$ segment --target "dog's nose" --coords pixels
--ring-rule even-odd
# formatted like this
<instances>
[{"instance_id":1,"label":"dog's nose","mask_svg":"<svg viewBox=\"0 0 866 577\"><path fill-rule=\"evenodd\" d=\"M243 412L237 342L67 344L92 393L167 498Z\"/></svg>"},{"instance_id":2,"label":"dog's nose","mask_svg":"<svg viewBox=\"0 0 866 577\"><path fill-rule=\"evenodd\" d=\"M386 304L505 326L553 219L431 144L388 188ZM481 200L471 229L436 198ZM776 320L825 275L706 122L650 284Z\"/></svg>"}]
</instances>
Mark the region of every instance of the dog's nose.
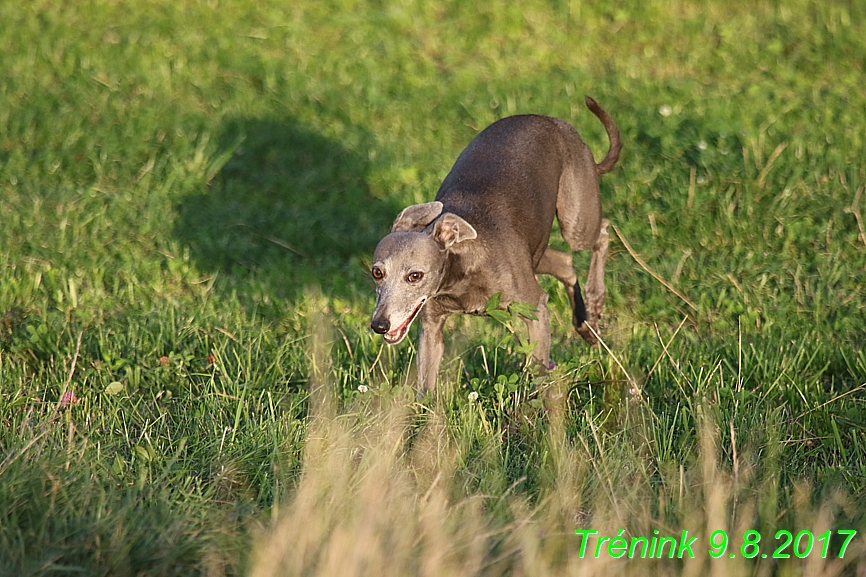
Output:
<instances>
[{"instance_id":1,"label":"dog's nose","mask_svg":"<svg viewBox=\"0 0 866 577\"><path fill-rule=\"evenodd\" d=\"M390 328L390 322L386 319L372 319L371 326L372 330L378 334L384 334L388 332Z\"/></svg>"}]
</instances>

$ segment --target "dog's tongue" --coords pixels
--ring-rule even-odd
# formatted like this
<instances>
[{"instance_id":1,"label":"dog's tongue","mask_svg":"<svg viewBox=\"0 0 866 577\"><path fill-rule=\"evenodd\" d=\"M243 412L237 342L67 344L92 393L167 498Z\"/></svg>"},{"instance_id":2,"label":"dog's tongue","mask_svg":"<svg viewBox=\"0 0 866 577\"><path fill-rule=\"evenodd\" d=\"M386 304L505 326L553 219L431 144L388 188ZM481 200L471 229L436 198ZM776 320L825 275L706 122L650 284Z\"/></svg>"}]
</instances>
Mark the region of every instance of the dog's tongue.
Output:
<instances>
[{"instance_id":1,"label":"dog's tongue","mask_svg":"<svg viewBox=\"0 0 866 577\"><path fill-rule=\"evenodd\" d=\"M404 323L394 330L388 332L384 335L387 341L394 343L399 342L405 335L407 331L410 324L414 318L414 315L408 318Z\"/></svg>"}]
</instances>

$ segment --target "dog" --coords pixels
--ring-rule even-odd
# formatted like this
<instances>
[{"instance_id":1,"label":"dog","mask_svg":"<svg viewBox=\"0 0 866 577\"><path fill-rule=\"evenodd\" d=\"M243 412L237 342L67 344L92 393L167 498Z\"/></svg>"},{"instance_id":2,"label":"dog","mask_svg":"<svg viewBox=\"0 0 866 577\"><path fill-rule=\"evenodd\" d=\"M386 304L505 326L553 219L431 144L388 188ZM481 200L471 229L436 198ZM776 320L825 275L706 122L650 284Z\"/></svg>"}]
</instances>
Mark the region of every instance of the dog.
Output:
<instances>
[{"instance_id":1,"label":"dog","mask_svg":"<svg viewBox=\"0 0 866 577\"><path fill-rule=\"evenodd\" d=\"M444 348L443 329L446 319L454 313L484 315L489 297L499 292L501 309L512 303L527 303L536 307L536 319L525 318L530 342L535 342L532 357L545 369L550 365L550 330L547 293L538 285L536 274L552 275L564 284L573 313L572 322L578 334L591 345L597 344L598 324L604 306L604 268L608 253L608 221L601 216L599 177L613 169L623 145L615 122L593 99L586 96L586 105L605 126L611 147L599 165L572 125L562 120L540 115L521 115L502 118L478 134L460 154L432 202L407 207L397 217L390 232L375 249L371 274L376 284L377 300L370 327L390 345L401 342L418 316L422 324L418 353L418 396L423 396L435 387ZM591 262L583 300L571 255L548 247L554 216L558 219L561 232L572 251L591 250Z\"/></svg>"}]
</instances>

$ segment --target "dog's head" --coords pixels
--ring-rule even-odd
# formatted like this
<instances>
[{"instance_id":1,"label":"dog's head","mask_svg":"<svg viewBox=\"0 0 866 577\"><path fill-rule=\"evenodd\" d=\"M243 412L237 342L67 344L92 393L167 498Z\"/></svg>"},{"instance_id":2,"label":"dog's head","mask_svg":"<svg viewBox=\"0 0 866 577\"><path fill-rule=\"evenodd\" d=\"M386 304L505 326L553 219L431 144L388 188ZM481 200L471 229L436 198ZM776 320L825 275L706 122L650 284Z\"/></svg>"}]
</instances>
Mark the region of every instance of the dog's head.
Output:
<instances>
[{"instance_id":1,"label":"dog's head","mask_svg":"<svg viewBox=\"0 0 866 577\"><path fill-rule=\"evenodd\" d=\"M393 224L391 233L381 240L375 251L372 275L376 283L377 303L372 317L371 328L376 332L383 335L387 344L396 344L403 340L426 302L435 295L441 284L449 251L457 244L478 237L475 229L461 217L450 213L442 214L443 204L437 201L408 207L402 211Z\"/></svg>"}]
</instances>

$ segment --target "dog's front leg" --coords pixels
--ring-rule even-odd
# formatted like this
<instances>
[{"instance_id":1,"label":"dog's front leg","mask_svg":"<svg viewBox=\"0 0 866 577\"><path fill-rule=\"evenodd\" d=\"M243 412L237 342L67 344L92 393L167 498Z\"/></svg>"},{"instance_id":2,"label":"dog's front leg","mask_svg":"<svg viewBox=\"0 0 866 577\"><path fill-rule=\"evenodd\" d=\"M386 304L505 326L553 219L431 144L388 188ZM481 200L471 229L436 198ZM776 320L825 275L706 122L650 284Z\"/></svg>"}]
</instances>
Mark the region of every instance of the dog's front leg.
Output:
<instances>
[{"instance_id":1,"label":"dog's front leg","mask_svg":"<svg viewBox=\"0 0 866 577\"><path fill-rule=\"evenodd\" d=\"M419 399L429 391L435 388L439 369L444 350L443 329L447 314L430 310L433 303L429 303L421 312L421 329L418 354L418 386L417 395Z\"/></svg>"},{"instance_id":2,"label":"dog's front leg","mask_svg":"<svg viewBox=\"0 0 866 577\"><path fill-rule=\"evenodd\" d=\"M527 324L529 341L535 343L532 355L533 359L539 363L545 370L549 368L550 344L550 328L549 313L547 305L548 298L548 294L539 287L539 296L536 305L537 310L536 313L537 320L525 319Z\"/></svg>"}]
</instances>

